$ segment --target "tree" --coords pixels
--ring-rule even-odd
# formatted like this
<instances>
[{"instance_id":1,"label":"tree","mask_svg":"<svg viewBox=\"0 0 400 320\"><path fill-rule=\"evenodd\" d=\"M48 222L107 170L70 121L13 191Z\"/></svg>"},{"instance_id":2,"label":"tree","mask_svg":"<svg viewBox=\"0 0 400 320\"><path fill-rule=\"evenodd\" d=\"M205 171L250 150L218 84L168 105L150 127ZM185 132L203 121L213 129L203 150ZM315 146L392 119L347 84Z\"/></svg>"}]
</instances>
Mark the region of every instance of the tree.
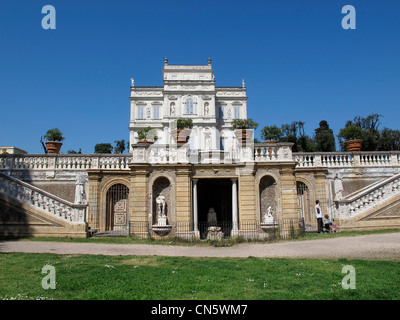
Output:
<instances>
[{"instance_id":1,"label":"tree","mask_svg":"<svg viewBox=\"0 0 400 320\"><path fill-rule=\"evenodd\" d=\"M68 152L66 153L71 154L81 154L82 152L81 153L81 148L79 148L79 151L73 150L74 149L68 150Z\"/></svg>"},{"instance_id":2,"label":"tree","mask_svg":"<svg viewBox=\"0 0 400 320\"><path fill-rule=\"evenodd\" d=\"M335 138L334 134L332 129L329 128L329 125L326 120L323 120L319 122L319 128L314 129L315 133L314 138L315 145L315 149L316 151L325 152L332 152L336 151Z\"/></svg>"},{"instance_id":3,"label":"tree","mask_svg":"<svg viewBox=\"0 0 400 320\"><path fill-rule=\"evenodd\" d=\"M114 150L116 153L123 154L123 153L125 150L126 141L124 139L122 140L118 140L114 141L115 145Z\"/></svg>"},{"instance_id":4,"label":"tree","mask_svg":"<svg viewBox=\"0 0 400 320\"><path fill-rule=\"evenodd\" d=\"M400 149L400 130L393 130L388 128L384 128L381 132L381 136L379 148L380 151L399 151Z\"/></svg>"},{"instance_id":5,"label":"tree","mask_svg":"<svg viewBox=\"0 0 400 320\"><path fill-rule=\"evenodd\" d=\"M253 120L249 118L250 119L236 119L232 121L232 128L235 129L240 129L244 130L249 129L254 129L254 130L258 127L258 123L254 122Z\"/></svg>"},{"instance_id":6,"label":"tree","mask_svg":"<svg viewBox=\"0 0 400 320\"><path fill-rule=\"evenodd\" d=\"M378 128L380 123L379 120L382 116L378 114L372 114L366 117L356 116L353 121L347 121L344 128L341 129L338 136L340 145L342 150L345 150L344 143L343 139L349 139L345 137L351 134L351 133L356 134L357 132L357 138L363 141L362 147L362 151L376 151L380 150L380 145L381 133Z\"/></svg>"},{"instance_id":7,"label":"tree","mask_svg":"<svg viewBox=\"0 0 400 320\"><path fill-rule=\"evenodd\" d=\"M294 143L292 150L295 152L301 151L308 152L313 152L315 149L313 140L305 134L304 127L305 122L299 121L295 121L290 124L282 124L281 129L283 136L279 141L286 142L290 142Z\"/></svg>"},{"instance_id":8,"label":"tree","mask_svg":"<svg viewBox=\"0 0 400 320\"><path fill-rule=\"evenodd\" d=\"M282 132L280 128L275 125L271 125L273 126L265 126L261 131L261 138L264 140L280 140L278 139L282 136Z\"/></svg>"},{"instance_id":9,"label":"tree","mask_svg":"<svg viewBox=\"0 0 400 320\"><path fill-rule=\"evenodd\" d=\"M100 153L111 154L113 150L113 148L111 144L109 143L99 143L95 145L95 153L99 154Z\"/></svg>"}]
</instances>

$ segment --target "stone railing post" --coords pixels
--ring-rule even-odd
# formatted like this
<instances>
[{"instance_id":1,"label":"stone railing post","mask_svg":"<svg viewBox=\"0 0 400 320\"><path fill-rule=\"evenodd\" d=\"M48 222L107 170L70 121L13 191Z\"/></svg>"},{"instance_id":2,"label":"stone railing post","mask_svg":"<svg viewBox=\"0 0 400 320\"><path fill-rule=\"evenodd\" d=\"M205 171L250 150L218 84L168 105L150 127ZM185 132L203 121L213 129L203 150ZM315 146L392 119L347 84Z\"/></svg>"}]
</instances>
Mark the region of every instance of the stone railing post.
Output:
<instances>
[{"instance_id":1,"label":"stone railing post","mask_svg":"<svg viewBox=\"0 0 400 320\"><path fill-rule=\"evenodd\" d=\"M390 154L390 164L393 165L397 166L399 164L398 159L398 155L397 153L395 154Z\"/></svg>"},{"instance_id":2,"label":"stone railing post","mask_svg":"<svg viewBox=\"0 0 400 320\"><path fill-rule=\"evenodd\" d=\"M354 153L352 154L353 162L353 166L360 166L361 164L361 158L359 153Z\"/></svg>"},{"instance_id":3,"label":"stone railing post","mask_svg":"<svg viewBox=\"0 0 400 320\"><path fill-rule=\"evenodd\" d=\"M322 158L321 154L315 154L314 157L314 166L317 167L321 167L322 165Z\"/></svg>"}]
</instances>

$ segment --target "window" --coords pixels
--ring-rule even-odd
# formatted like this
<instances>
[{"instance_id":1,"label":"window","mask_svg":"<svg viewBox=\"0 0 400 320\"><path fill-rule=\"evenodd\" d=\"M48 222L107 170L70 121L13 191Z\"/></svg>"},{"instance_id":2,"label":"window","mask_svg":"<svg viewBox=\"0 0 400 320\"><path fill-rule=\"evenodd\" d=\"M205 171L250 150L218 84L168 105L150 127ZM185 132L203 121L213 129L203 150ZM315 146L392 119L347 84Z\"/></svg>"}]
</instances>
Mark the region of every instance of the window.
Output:
<instances>
[{"instance_id":1,"label":"window","mask_svg":"<svg viewBox=\"0 0 400 320\"><path fill-rule=\"evenodd\" d=\"M193 107L193 100L191 99L187 99L186 102L186 114L192 114L194 113L193 110L194 112Z\"/></svg>"},{"instance_id":2,"label":"window","mask_svg":"<svg viewBox=\"0 0 400 320\"><path fill-rule=\"evenodd\" d=\"M234 118L236 119L240 119L240 107L236 106L234 108Z\"/></svg>"},{"instance_id":3,"label":"window","mask_svg":"<svg viewBox=\"0 0 400 320\"><path fill-rule=\"evenodd\" d=\"M219 118L222 119L224 118L224 107L219 107Z\"/></svg>"},{"instance_id":4,"label":"window","mask_svg":"<svg viewBox=\"0 0 400 320\"><path fill-rule=\"evenodd\" d=\"M153 118L155 119L157 119L161 118L159 116L159 108L161 107L157 106L154 106L153 109Z\"/></svg>"},{"instance_id":5,"label":"window","mask_svg":"<svg viewBox=\"0 0 400 320\"><path fill-rule=\"evenodd\" d=\"M144 117L143 110L144 112L143 108L145 107L141 106L138 106L137 113L137 119L143 119Z\"/></svg>"}]
</instances>

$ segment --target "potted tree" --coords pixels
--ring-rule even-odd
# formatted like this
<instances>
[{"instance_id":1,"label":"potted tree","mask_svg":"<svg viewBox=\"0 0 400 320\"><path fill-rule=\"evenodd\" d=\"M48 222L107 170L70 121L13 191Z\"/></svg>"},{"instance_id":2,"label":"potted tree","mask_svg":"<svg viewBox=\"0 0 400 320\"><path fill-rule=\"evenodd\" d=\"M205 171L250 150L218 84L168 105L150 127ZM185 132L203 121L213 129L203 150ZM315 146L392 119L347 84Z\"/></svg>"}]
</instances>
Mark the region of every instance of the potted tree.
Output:
<instances>
[{"instance_id":1,"label":"potted tree","mask_svg":"<svg viewBox=\"0 0 400 320\"><path fill-rule=\"evenodd\" d=\"M176 128L171 131L173 137L176 143L187 143L189 139L191 132L192 127L193 129L193 123L192 119L188 118L181 118L176 121Z\"/></svg>"},{"instance_id":2,"label":"potted tree","mask_svg":"<svg viewBox=\"0 0 400 320\"><path fill-rule=\"evenodd\" d=\"M350 123L348 123L344 128L340 129L338 136L338 138L341 140L342 144L344 139L344 144L348 151L352 152L353 151L361 151L362 147L362 129L358 126L354 124Z\"/></svg>"},{"instance_id":3,"label":"potted tree","mask_svg":"<svg viewBox=\"0 0 400 320\"><path fill-rule=\"evenodd\" d=\"M239 142L243 144L245 144L250 141L253 137L253 131L258 127L258 123L255 122L251 119L234 119L232 123L232 127Z\"/></svg>"},{"instance_id":4,"label":"potted tree","mask_svg":"<svg viewBox=\"0 0 400 320\"><path fill-rule=\"evenodd\" d=\"M271 126L265 126L261 131L261 138L264 140L263 143L277 143L282 135L282 130L278 127L275 125Z\"/></svg>"},{"instance_id":5,"label":"potted tree","mask_svg":"<svg viewBox=\"0 0 400 320\"><path fill-rule=\"evenodd\" d=\"M137 135L138 133L138 143L151 144L153 144L158 138L158 136L156 134L156 130L148 126L149 127L138 130Z\"/></svg>"},{"instance_id":6,"label":"potted tree","mask_svg":"<svg viewBox=\"0 0 400 320\"><path fill-rule=\"evenodd\" d=\"M55 129L49 129L45 135L44 134L44 138L48 141L45 142L46 146L47 153L52 154L58 154L60 151L62 144L61 140L62 141L65 139L62 134L62 132L57 128L53 128Z\"/></svg>"}]
</instances>

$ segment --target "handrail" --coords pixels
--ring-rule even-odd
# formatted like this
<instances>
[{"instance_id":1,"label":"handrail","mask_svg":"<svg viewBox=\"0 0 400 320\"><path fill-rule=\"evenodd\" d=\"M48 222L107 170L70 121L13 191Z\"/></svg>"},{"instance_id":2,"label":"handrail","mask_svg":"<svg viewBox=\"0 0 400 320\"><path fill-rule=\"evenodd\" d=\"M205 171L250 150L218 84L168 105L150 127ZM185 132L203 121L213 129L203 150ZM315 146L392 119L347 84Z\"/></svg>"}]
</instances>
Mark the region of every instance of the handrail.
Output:
<instances>
[{"instance_id":1,"label":"handrail","mask_svg":"<svg viewBox=\"0 0 400 320\"><path fill-rule=\"evenodd\" d=\"M85 211L88 204L75 204L25 182L0 172L0 193L17 200L19 200L56 217L74 223L85 223Z\"/></svg>"}]
</instances>

